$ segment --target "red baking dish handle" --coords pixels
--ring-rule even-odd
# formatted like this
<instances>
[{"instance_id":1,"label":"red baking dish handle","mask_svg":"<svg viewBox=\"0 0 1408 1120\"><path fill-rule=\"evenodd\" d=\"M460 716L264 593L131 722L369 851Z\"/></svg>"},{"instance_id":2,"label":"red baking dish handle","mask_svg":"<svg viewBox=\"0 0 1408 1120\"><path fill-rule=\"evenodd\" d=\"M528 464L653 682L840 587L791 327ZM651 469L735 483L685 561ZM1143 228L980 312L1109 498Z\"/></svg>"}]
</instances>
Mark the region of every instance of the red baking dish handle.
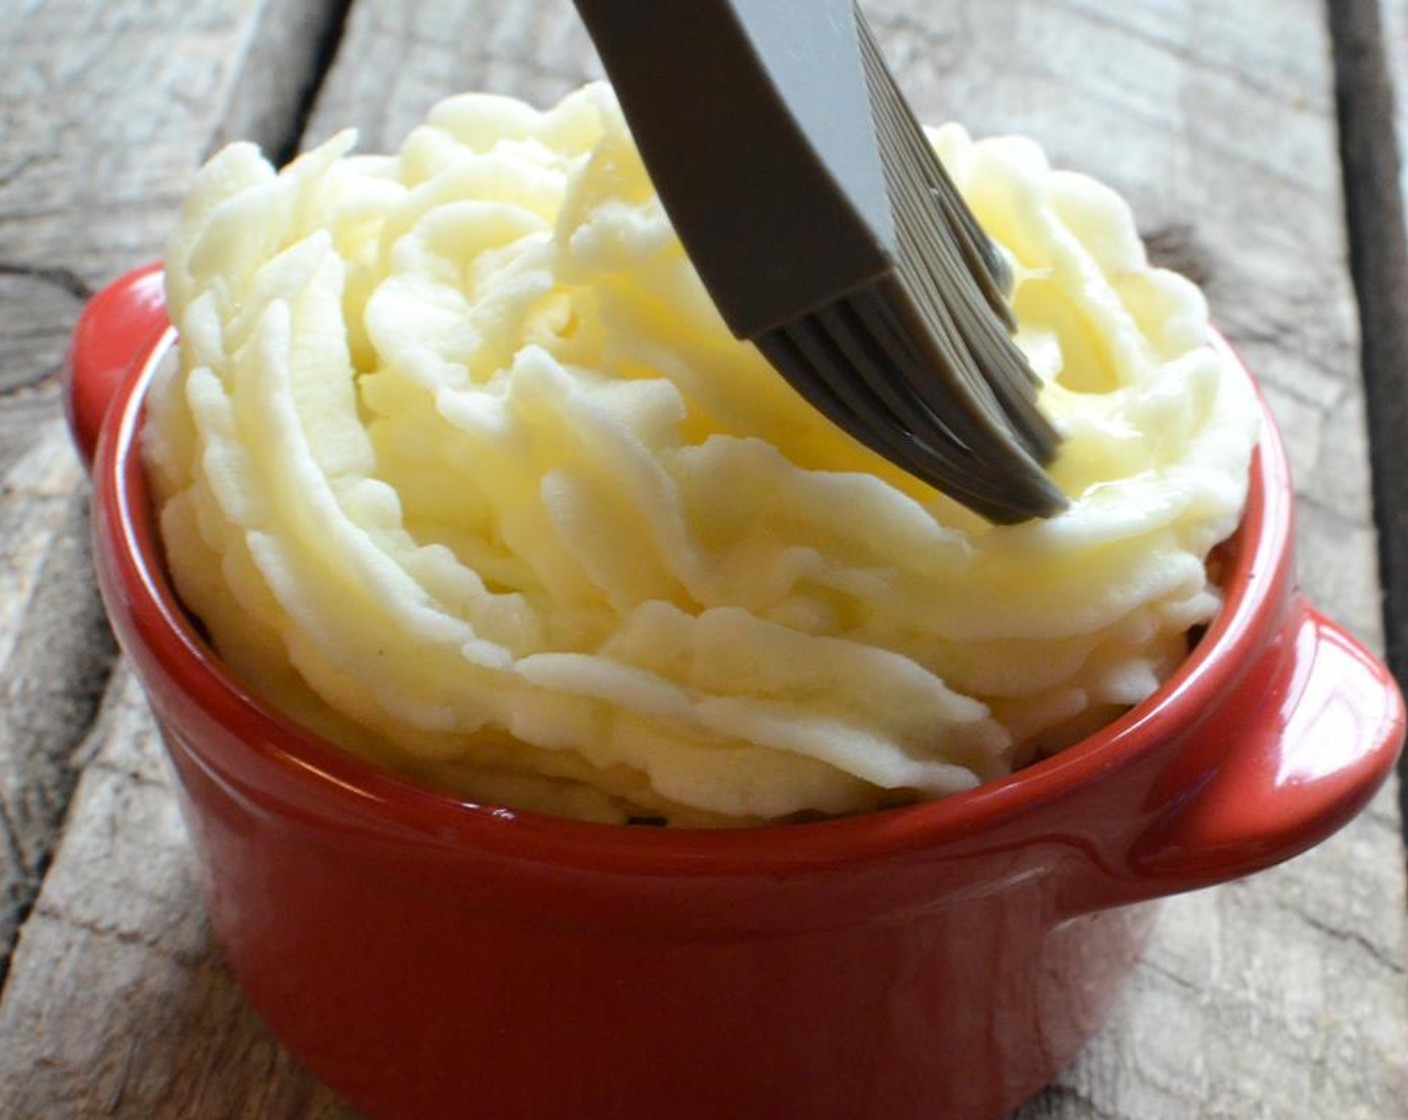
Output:
<instances>
[{"instance_id":1,"label":"red baking dish handle","mask_svg":"<svg viewBox=\"0 0 1408 1120\"><path fill-rule=\"evenodd\" d=\"M1295 595L1279 638L1273 641L1230 695L1207 714L1181 758L1161 780L1152 803L1167 802L1128 851L1126 868L1100 885L1076 903L1077 910L1142 900L1208 886L1260 871L1309 849L1337 831L1365 807L1394 768L1404 739L1404 701L1389 671L1342 628Z\"/></svg>"},{"instance_id":2,"label":"red baking dish handle","mask_svg":"<svg viewBox=\"0 0 1408 1120\"><path fill-rule=\"evenodd\" d=\"M164 332L169 328L161 263L154 263L128 273L98 293L86 306L76 326L63 368L64 404L71 435L86 468L90 469L106 413L113 396L136 364L144 360Z\"/></svg>"}]
</instances>

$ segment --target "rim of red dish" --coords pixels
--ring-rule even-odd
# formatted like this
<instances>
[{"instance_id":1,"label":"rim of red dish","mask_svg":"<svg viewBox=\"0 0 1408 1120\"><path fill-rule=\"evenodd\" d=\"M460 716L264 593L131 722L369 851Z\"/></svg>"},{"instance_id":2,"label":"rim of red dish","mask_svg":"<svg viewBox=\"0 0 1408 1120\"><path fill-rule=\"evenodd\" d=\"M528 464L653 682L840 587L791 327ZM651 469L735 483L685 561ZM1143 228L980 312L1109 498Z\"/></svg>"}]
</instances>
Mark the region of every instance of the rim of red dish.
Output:
<instances>
[{"instance_id":1,"label":"rim of red dish","mask_svg":"<svg viewBox=\"0 0 1408 1120\"><path fill-rule=\"evenodd\" d=\"M1223 606L1182 666L1154 695L1094 734L1056 754L1003 778L945 798L821 821L723 829L655 828L581 821L475 802L428 787L352 755L265 704L236 680L190 623L166 577L146 496L138 440L146 388L176 338L172 328L155 341L117 392L100 440L93 473L95 502L104 510L121 592L129 604L136 634L175 682L243 744L241 748L291 773L311 791L424 844L502 851L523 858L625 872L767 872L883 857L964 837L1059 798L1090 779L1159 746L1170 732L1214 703L1266 637L1278 599L1277 583L1286 576L1292 527L1291 488L1284 447L1264 399L1261 437L1253 459L1247 505L1239 530L1241 542L1225 574ZM239 759L198 759L215 776L239 774ZM1248 379L1252 378L1225 340L1215 333L1212 344Z\"/></svg>"}]
</instances>

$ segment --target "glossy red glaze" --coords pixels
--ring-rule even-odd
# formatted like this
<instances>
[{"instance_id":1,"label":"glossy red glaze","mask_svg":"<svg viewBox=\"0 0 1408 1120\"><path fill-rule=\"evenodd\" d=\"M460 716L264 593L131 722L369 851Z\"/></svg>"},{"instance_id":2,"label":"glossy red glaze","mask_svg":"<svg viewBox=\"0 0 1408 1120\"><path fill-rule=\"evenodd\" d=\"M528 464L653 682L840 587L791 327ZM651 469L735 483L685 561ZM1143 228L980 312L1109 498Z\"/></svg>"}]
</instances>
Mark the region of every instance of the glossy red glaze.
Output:
<instances>
[{"instance_id":1,"label":"glossy red glaze","mask_svg":"<svg viewBox=\"0 0 1408 1120\"><path fill-rule=\"evenodd\" d=\"M170 342L144 272L96 299L76 336L70 390L77 441L103 430L94 468L95 550L100 583L113 623L147 690L173 761L216 932L242 984L278 1034L327 1082L375 1117L785 1117L987 1118L999 1116L1047 1083L1102 1021L1142 946L1152 910L1129 905L1253 872L1294 855L1335 831L1368 801L1393 766L1403 735L1403 701L1383 667L1292 589L1290 486L1283 451L1269 415L1241 531L1226 549L1226 607L1187 662L1156 696L1107 729L1018 775L942 801L837 821L720 834L592 825L460 802L359 762L265 708L232 679L183 616L164 574L135 441L148 375Z\"/></svg>"},{"instance_id":2,"label":"glossy red glaze","mask_svg":"<svg viewBox=\"0 0 1408 1120\"><path fill-rule=\"evenodd\" d=\"M127 274L97 294L86 307L77 324L63 369L65 410L73 440L86 467L91 468L103 418L121 384L167 330L162 269L158 262Z\"/></svg>"}]
</instances>

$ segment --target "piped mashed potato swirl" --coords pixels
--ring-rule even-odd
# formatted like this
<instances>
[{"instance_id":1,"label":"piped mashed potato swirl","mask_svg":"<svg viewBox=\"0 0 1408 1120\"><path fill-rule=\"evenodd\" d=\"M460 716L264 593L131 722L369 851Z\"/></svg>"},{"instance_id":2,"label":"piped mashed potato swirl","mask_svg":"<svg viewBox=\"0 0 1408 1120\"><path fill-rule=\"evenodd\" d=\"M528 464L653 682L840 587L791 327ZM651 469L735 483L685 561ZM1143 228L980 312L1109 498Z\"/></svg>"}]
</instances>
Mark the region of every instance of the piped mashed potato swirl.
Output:
<instances>
[{"instance_id":1,"label":"piped mashed potato swirl","mask_svg":"<svg viewBox=\"0 0 1408 1120\"><path fill-rule=\"evenodd\" d=\"M931 134L955 181L1015 267L1019 341L1043 379L1042 404L1065 436L1053 475L1073 504L1055 520L993 528L849 439L795 394L749 345L733 341L712 307L653 192L608 87L592 85L543 112L511 99L471 94L440 103L395 156L352 155L353 133L342 133L277 173L250 144L226 147L199 174L167 253L167 297L181 334L180 361L152 389L144 448L175 586L235 673L276 706L359 755L474 799L589 819L663 818L680 826L713 826L848 813L965 790L1074 739L1149 695L1186 655L1186 634L1218 608L1205 560L1240 518L1259 412L1249 387L1209 346L1206 303L1189 281L1149 266L1126 204L1090 178L1051 169L1035 144L1015 138L974 142L955 125Z\"/></svg>"}]
</instances>

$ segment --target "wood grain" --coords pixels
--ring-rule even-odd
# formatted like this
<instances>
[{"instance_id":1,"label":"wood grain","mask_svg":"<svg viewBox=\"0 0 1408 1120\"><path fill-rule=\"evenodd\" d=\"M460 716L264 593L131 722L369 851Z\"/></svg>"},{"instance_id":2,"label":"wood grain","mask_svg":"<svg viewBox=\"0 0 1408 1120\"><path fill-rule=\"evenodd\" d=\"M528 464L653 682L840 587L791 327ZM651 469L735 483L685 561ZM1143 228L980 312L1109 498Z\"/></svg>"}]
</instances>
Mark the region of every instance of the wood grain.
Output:
<instances>
[{"instance_id":1,"label":"wood grain","mask_svg":"<svg viewBox=\"0 0 1408 1120\"><path fill-rule=\"evenodd\" d=\"M261 1025L222 964L196 897L196 871L141 692L125 670L116 674L98 730L84 748L89 760L73 805L72 818L39 902L28 918L0 1008L0 1115L15 1120L58 1120L65 1117L128 1117L146 1120L262 1120L295 1116L327 1120L354 1115L298 1066Z\"/></svg>"},{"instance_id":2,"label":"wood grain","mask_svg":"<svg viewBox=\"0 0 1408 1120\"><path fill-rule=\"evenodd\" d=\"M1095 174L1129 196L1157 255L1204 283L1216 317L1263 381L1292 448L1301 505L1301 576L1314 598L1372 643L1381 639L1353 293L1347 269L1330 50L1322 8L1309 0L1178 0L1139 6L1108 0L874 0L869 4L888 52L927 119L961 118L977 133L1018 130L1042 140L1056 162ZM30 1118L346 1120L351 1115L269 1038L214 954L196 896L194 874L144 707L130 679L120 674L74 765L82 768L60 848L22 932L0 1007L0 1116ZM1158 936L1119 1014L1070 1072L1021 1112L1022 1120L1216 1120L1398 1117L1408 1096L1408 1014L1402 851L1397 806L1387 792L1367 815L1326 846L1266 876L1166 903ZM308 140L356 123L366 150L389 148L442 95L480 87L547 102L597 71L566 0L361 0L351 8L332 69L311 110ZM140 173L112 152L114 213L164 227L178 184L208 143L241 119L226 103L240 80L229 71L181 93L182 132L163 157L169 173L138 191ZM33 267L51 244L84 288L143 256L122 232L111 255L87 261L88 233L62 238L32 189L8 202L9 128L0 128L0 243L22 226L21 254L0 249L0 283L46 284L3 260ZM272 41L276 5L242 7L239 19L216 16L156 16L168 51L184 46L205 66L218 64L218 49ZM14 577L11 585L36 588L55 529L29 528ZM14 451L0 442L0 470L45 478L44 436L31 432ZM54 506L26 497L12 515L34 526L64 522L72 477L59 477ZM83 76L69 55L94 53L29 32L29 53L54 58L40 67ZM70 315L79 298L49 282L52 315ZM11 394L0 417L44 415L25 397ZM73 36L121 35L91 13ZM77 149L70 140L50 144L50 158L73 163ZM13 343L42 364L43 334ZM0 589L0 640L16 631ZM283 92L284 116L302 114L302 97ZM21 158L17 180L49 171ZM260 81L243 85L246 106L258 100ZM21 87L0 78L0 98Z\"/></svg>"},{"instance_id":3,"label":"wood grain","mask_svg":"<svg viewBox=\"0 0 1408 1120\"><path fill-rule=\"evenodd\" d=\"M302 127L302 87L312 76L312 61L328 33L312 31L341 17L341 7L321 0L271 0L233 5L220 0L95 5L71 1L0 6L0 682L0 980L6 975L15 928L28 911L54 848L78 776L69 759L90 725L115 655L92 581L81 475L62 426L54 376L77 314L89 294L116 274L156 256L190 177L225 121L259 122L266 142L284 143ZM304 76L292 91L246 79L282 68ZM298 37L272 33L296 26L308 31Z\"/></svg>"},{"instance_id":4,"label":"wood grain","mask_svg":"<svg viewBox=\"0 0 1408 1120\"><path fill-rule=\"evenodd\" d=\"M1408 5L1399 0L1381 5L1379 0L1340 0L1328 9L1335 47L1341 154L1345 175L1351 270L1355 279L1364 344L1361 359L1366 395L1383 595L1386 656L1399 681L1408 687L1408 494L1404 482L1408 474L1408 325L1403 312L1408 303L1408 235L1405 218L1402 154L1408 134L1408 115L1394 95L1408 77ZM1400 761L1400 812L1408 818L1408 758Z\"/></svg>"},{"instance_id":5,"label":"wood grain","mask_svg":"<svg viewBox=\"0 0 1408 1120\"><path fill-rule=\"evenodd\" d=\"M71 454L57 438L41 440L10 475L13 487L0 492L0 535L20 546L6 549L0 575L0 663L8 667L0 682L0 856L0 947L8 951L41 879L78 775L69 758L83 729L91 723L116 651L103 617L88 563L86 502L70 481L76 472Z\"/></svg>"}]
</instances>

